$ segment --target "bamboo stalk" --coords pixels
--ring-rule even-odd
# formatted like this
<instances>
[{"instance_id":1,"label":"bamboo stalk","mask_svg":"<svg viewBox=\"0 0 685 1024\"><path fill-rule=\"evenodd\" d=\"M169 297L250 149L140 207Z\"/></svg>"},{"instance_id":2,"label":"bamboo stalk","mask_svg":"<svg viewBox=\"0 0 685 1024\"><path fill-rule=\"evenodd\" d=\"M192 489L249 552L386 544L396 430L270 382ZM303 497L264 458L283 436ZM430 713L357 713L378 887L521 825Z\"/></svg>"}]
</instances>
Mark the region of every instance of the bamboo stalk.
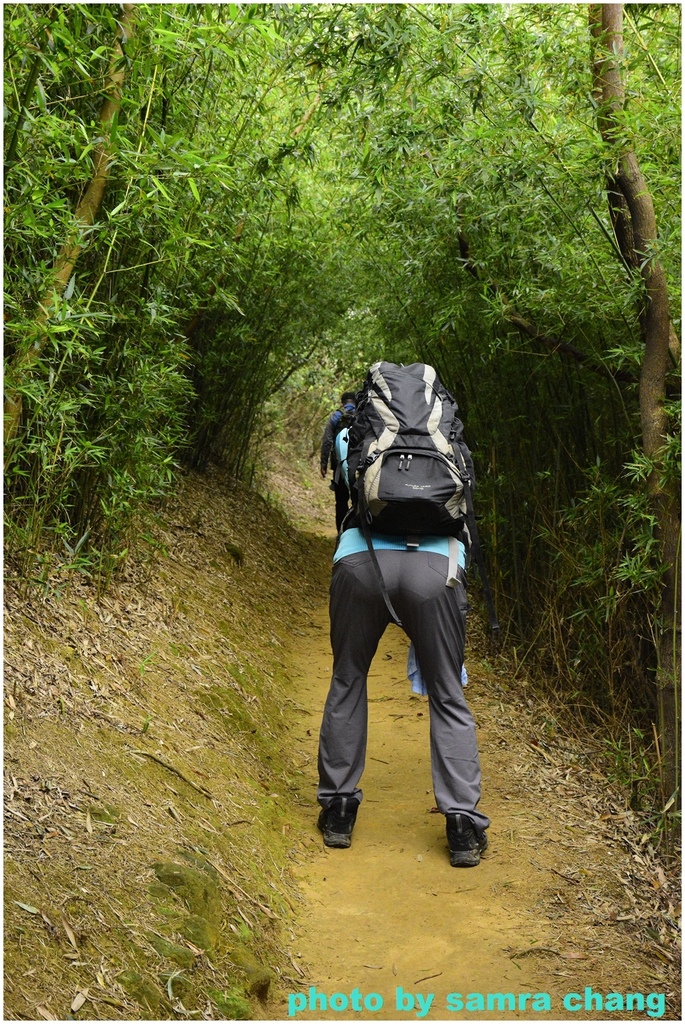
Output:
<instances>
[{"instance_id":1,"label":"bamboo stalk","mask_svg":"<svg viewBox=\"0 0 685 1024\"><path fill-rule=\"evenodd\" d=\"M60 300L71 278L79 256L83 248L87 229L93 225L102 203L113 157L111 141L108 137L113 120L120 108L125 74L123 44L132 36L135 14L135 4L123 4L121 17L114 42L104 89L106 96L100 112L101 142L94 147L93 175L76 209L71 229L54 262L49 285L39 302L36 323L38 330L36 340L18 356L12 371L25 379L42 353L47 340L46 328L52 310ZM11 441L16 434L21 420L23 405L21 392L16 389L5 396L5 411L4 434L6 443Z\"/></svg>"}]
</instances>

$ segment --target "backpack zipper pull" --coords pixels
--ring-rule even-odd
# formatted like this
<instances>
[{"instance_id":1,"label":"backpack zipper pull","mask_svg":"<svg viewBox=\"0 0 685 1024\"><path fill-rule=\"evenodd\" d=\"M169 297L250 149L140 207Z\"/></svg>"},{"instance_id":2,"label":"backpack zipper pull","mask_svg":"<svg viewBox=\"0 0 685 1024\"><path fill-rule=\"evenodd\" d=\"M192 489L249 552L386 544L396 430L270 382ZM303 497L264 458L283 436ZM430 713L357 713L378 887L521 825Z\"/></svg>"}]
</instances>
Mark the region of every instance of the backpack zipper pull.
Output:
<instances>
[{"instance_id":1,"label":"backpack zipper pull","mask_svg":"<svg viewBox=\"0 0 685 1024\"><path fill-rule=\"evenodd\" d=\"M404 459L405 458L403 454L402 453L399 457L399 459L398 470L402 471Z\"/></svg>"},{"instance_id":2,"label":"backpack zipper pull","mask_svg":"<svg viewBox=\"0 0 685 1024\"><path fill-rule=\"evenodd\" d=\"M409 470L411 461L413 456L410 453L407 457L407 459L405 468L407 471Z\"/></svg>"}]
</instances>

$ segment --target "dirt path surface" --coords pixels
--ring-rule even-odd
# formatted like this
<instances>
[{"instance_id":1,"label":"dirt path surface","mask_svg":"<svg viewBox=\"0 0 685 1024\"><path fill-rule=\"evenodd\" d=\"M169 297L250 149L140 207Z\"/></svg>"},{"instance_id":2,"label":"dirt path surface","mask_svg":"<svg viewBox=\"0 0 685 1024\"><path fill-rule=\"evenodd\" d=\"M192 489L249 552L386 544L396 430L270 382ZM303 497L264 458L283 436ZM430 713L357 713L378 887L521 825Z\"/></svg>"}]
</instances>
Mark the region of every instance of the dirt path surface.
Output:
<instances>
[{"instance_id":1,"label":"dirt path surface","mask_svg":"<svg viewBox=\"0 0 685 1024\"><path fill-rule=\"evenodd\" d=\"M311 1003L310 985L319 993L316 1009L299 1012L303 1001L292 998L288 1009L302 1019L643 1019L659 1015L659 995L669 989L664 963L630 940L631 894L622 882L631 869L630 858L606 829L625 813L611 804L603 822L593 794L589 798L577 752L570 752L571 776L561 781L553 754L527 746L533 725L522 703L504 691L472 649L468 693L478 723L483 775L483 809L491 816L490 847L477 869L452 869L448 861L443 817L434 812L428 749L428 699L412 695L406 675L407 639L393 625L385 634L369 675L369 754L363 780L364 797L350 850L328 850L311 834L318 851L297 872L309 905L298 934L295 956L310 969L303 996ZM328 687L331 660L325 608L313 618L302 665L292 681L307 712L296 740L312 790L316 783L316 750L321 711ZM600 994L652 993L653 1014L620 1012L617 999L608 1013L595 995L585 1010L585 986ZM351 993L357 988L360 1000L374 993L383 999L369 999L366 1008L354 1013ZM340 997L324 1012L321 994L348 996L347 1011ZM476 994L467 1013L451 993ZM579 993L571 1010L562 1002L568 993ZM486 999L485 1011L478 1011L478 994ZM502 1000L486 998L497 993L514 997Z\"/></svg>"},{"instance_id":2,"label":"dirt path surface","mask_svg":"<svg viewBox=\"0 0 685 1024\"><path fill-rule=\"evenodd\" d=\"M364 796L350 850L327 850L316 830L315 790L318 731L332 667L326 607L314 613L308 632L297 640L292 669L293 696L303 707L303 718L292 739L306 779L303 795L312 847L296 869L308 905L294 937L293 954L303 973L302 987L289 995L281 1016L302 1019L432 1019L575 1020L678 1019L673 952L648 939L639 924L655 911L665 881L633 816L596 766L591 745L557 738L549 707L542 716L524 681L513 684L506 671L487 662L487 642L474 619L467 648L468 696L477 721L483 776L483 809L491 818L490 847L477 869L452 869L448 859L443 817L435 812L430 773L428 699L412 695L406 672L408 642L402 631L390 626L382 640L369 675L369 743L362 785Z\"/></svg>"}]
</instances>

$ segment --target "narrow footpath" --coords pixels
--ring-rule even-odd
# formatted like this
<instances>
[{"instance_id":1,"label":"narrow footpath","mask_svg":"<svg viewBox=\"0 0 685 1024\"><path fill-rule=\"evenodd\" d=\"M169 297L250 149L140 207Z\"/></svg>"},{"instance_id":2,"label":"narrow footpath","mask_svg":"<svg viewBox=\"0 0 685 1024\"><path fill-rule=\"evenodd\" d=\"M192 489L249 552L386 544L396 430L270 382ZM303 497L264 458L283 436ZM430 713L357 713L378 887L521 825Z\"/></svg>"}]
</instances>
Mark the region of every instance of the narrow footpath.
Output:
<instances>
[{"instance_id":1,"label":"narrow footpath","mask_svg":"<svg viewBox=\"0 0 685 1024\"><path fill-rule=\"evenodd\" d=\"M490 846L478 869L453 869L448 860L443 817L435 812L430 773L428 699L412 694L406 671L408 640L396 626L387 628L369 676L369 740L362 801L350 850L325 849L316 828L315 792L318 731L332 667L326 606L314 612L305 635L298 637L291 668L292 690L303 716L292 737L297 761L305 776L301 802L309 847L295 870L307 903L293 937L292 956L303 977L281 1010L284 1019L579 1020L678 1019L673 962L641 926L647 917L658 913L658 891L664 882L633 816L596 766L591 742L545 737L543 720L531 687L497 665L476 618L470 624L467 651L468 697L477 721L483 776L483 809L491 817Z\"/></svg>"}]
</instances>

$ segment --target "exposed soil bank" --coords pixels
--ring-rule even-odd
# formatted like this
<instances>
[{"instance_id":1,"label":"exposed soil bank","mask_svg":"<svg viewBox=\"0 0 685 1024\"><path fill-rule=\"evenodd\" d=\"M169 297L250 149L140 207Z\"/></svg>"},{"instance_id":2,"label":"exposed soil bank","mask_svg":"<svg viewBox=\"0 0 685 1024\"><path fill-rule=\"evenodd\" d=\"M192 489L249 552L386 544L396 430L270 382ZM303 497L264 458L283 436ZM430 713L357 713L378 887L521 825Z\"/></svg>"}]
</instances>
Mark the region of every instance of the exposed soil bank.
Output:
<instances>
[{"instance_id":1,"label":"exposed soil bank","mask_svg":"<svg viewBox=\"0 0 685 1024\"><path fill-rule=\"evenodd\" d=\"M220 479L190 475L153 530L162 547L128 566L125 576L102 599L78 577L66 591L22 598L10 582L5 589L5 1019L233 1018L263 1013L270 989L297 981L282 936L298 896L288 865L299 833L289 809L296 780L286 731L294 710L284 673L285 656L304 614L320 601L331 543L295 531L275 506Z\"/></svg>"}]
</instances>

